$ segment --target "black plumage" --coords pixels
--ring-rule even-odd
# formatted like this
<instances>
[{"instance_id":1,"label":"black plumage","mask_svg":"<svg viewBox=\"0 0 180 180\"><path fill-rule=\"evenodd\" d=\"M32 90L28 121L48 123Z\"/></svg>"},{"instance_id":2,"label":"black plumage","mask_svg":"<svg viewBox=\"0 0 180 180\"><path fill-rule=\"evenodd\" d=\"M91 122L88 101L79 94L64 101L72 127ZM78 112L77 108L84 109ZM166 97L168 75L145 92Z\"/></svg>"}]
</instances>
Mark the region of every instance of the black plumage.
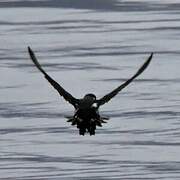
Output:
<instances>
[{"instance_id":1,"label":"black plumage","mask_svg":"<svg viewBox=\"0 0 180 180\"><path fill-rule=\"evenodd\" d=\"M77 99L74 97L69 93L59 84L54 80L43 70L36 57L34 53L30 47L28 47L28 51L31 58L33 62L39 70L43 73L45 77L49 82L58 92L62 97L72 105L73 105L75 109L75 113L73 117L69 117L69 120L66 122L70 122L73 124L71 125L76 125L79 130L79 134L82 135L89 131L90 135L95 135L95 132L96 126L102 126L102 123L105 123L108 118L102 117L100 116L99 111L98 112L99 107L108 102L124 88L130 83L146 69L152 59L153 53L152 53L142 66L140 68L135 75L134 75L124 83L103 97L99 99L96 99L96 96L93 94L87 94L81 99Z\"/></svg>"}]
</instances>

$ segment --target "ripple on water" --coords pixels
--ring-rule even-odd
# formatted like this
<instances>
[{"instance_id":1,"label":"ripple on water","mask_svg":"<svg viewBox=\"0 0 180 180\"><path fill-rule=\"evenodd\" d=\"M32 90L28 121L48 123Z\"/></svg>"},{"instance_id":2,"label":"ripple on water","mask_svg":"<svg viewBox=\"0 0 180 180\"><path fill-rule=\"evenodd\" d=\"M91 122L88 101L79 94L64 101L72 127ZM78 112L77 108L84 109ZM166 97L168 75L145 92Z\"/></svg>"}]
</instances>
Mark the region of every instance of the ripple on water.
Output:
<instances>
[{"instance_id":1,"label":"ripple on water","mask_svg":"<svg viewBox=\"0 0 180 180\"><path fill-rule=\"evenodd\" d=\"M0 22L1 37L0 60L1 64L0 69L1 74L0 91L0 139L1 143L0 154L0 180L21 180L38 179L47 180L70 179L95 179L121 179L125 180L134 179L147 179L151 180L160 179L180 179L180 162L179 153L180 149L179 96L180 83L179 70L179 41L180 15L179 11L180 3L176 1L145 1L93 0L60 0L34 1L17 0L0 2L1 13ZM59 78L59 82L65 83L66 87L73 93L80 95L93 87L96 92L104 95L105 91L122 83L136 71L140 62L135 60L144 60L149 53L155 52L152 63L142 76L135 80L133 85L127 88L110 103L101 108L101 113L111 118L102 128L97 128L96 136L79 136L77 128L71 126L66 121L65 116L73 113L61 98L62 104L56 102L57 96L53 96L51 89L29 59L27 52L27 46L31 46L45 69L51 74L55 73Z\"/></svg>"}]
</instances>

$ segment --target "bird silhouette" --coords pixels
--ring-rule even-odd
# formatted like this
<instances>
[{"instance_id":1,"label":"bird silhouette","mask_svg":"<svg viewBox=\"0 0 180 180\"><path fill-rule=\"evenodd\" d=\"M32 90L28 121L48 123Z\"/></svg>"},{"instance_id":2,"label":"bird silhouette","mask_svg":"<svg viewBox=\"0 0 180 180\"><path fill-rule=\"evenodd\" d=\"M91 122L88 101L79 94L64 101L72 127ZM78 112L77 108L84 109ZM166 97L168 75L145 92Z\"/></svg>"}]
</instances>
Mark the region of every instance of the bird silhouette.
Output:
<instances>
[{"instance_id":1,"label":"bird silhouette","mask_svg":"<svg viewBox=\"0 0 180 180\"><path fill-rule=\"evenodd\" d=\"M102 123L106 123L106 120L108 120L108 118L100 116L99 111L99 107L103 105L108 102L115 96L124 88L129 84L147 68L153 56L153 52L151 54L145 62L133 76L125 82L106 95L99 99L97 99L95 95L91 93L85 95L82 99L78 99L74 97L68 92L58 83L49 76L43 69L39 63L34 53L30 47L28 47L28 51L31 59L36 66L44 75L44 76L48 81L58 92L64 99L72 105L74 106L75 110L75 112L73 116L69 118L67 122L71 122L72 125L76 125L79 130L79 134L83 136L86 132L91 135L95 135L96 126L102 126Z\"/></svg>"}]
</instances>

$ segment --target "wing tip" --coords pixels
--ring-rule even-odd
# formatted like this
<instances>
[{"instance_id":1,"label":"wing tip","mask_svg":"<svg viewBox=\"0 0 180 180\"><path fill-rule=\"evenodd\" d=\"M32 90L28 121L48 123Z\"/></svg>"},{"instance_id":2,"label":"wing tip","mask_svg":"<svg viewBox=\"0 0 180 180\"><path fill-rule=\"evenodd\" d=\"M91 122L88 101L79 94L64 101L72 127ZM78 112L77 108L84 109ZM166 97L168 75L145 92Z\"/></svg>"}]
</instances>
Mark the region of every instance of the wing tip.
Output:
<instances>
[{"instance_id":1,"label":"wing tip","mask_svg":"<svg viewBox=\"0 0 180 180\"><path fill-rule=\"evenodd\" d=\"M151 60L154 54L152 51L148 59Z\"/></svg>"},{"instance_id":2,"label":"wing tip","mask_svg":"<svg viewBox=\"0 0 180 180\"><path fill-rule=\"evenodd\" d=\"M151 61L154 55L154 53L152 51L146 62L144 63L148 65L149 65L149 64Z\"/></svg>"},{"instance_id":3,"label":"wing tip","mask_svg":"<svg viewBox=\"0 0 180 180\"><path fill-rule=\"evenodd\" d=\"M33 53L32 49L31 49L29 45L27 48L30 55L34 54Z\"/></svg>"},{"instance_id":4,"label":"wing tip","mask_svg":"<svg viewBox=\"0 0 180 180\"><path fill-rule=\"evenodd\" d=\"M151 52L150 57L151 60L154 55L154 52Z\"/></svg>"}]
</instances>

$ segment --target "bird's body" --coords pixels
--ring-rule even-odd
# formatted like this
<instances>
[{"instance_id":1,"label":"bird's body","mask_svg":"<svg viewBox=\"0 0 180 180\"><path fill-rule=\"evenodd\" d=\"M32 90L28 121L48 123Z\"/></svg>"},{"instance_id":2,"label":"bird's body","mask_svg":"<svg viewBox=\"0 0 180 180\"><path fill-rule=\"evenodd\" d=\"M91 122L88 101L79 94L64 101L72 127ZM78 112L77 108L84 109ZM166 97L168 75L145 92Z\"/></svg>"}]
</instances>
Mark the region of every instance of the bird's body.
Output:
<instances>
[{"instance_id":1,"label":"bird's body","mask_svg":"<svg viewBox=\"0 0 180 180\"><path fill-rule=\"evenodd\" d=\"M71 122L73 126L74 125L77 125L78 130L79 128L79 133L80 135L84 135L87 131L91 135L95 135L95 132L96 126L102 126L102 123L106 123L105 119L108 120L106 119L108 118L104 118L99 115L98 107L96 101L96 96L93 94L86 94L82 100L81 98L77 104L77 105L74 116L68 118L70 119L66 122Z\"/></svg>"},{"instance_id":2,"label":"bird's body","mask_svg":"<svg viewBox=\"0 0 180 180\"><path fill-rule=\"evenodd\" d=\"M106 120L108 120L108 118L102 117L100 116L99 111L99 107L103 105L108 102L116 95L124 88L130 83L146 69L150 62L152 58L153 54L150 55L148 59L140 68L135 75L130 78L126 82L119 86L111 92L99 99L98 98L97 100L95 95L91 93L90 94L86 94L82 99L77 99L74 97L69 93L59 84L55 81L43 70L36 57L34 53L31 49L29 46L28 49L31 58L34 63L39 70L43 73L45 77L53 87L57 90L60 95L64 97L64 99L74 106L75 110L75 112L73 116L68 118L67 122L71 122L72 125L76 125L79 130L79 135L83 135L87 132L91 135L95 135L96 126L102 126L102 123L106 123L105 119Z\"/></svg>"}]
</instances>

